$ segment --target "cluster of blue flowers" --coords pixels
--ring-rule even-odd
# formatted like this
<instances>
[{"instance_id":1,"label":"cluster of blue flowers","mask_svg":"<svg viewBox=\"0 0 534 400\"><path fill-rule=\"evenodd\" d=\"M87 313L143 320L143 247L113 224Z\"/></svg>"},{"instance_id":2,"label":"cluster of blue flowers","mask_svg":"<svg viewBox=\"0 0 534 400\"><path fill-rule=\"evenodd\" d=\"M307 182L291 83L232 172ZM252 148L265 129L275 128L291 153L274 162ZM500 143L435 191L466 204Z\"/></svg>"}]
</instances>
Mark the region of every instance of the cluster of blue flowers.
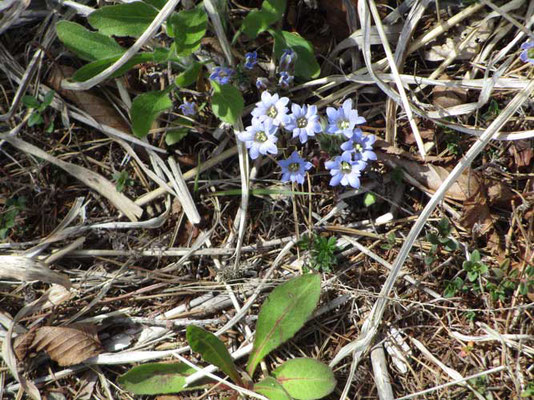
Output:
<instances>
[{"instance_id":1,"label":"cluster of blue flowers","mask_svg":"<svg viewBox=\"0 0 534 400\"><path fill-rule=\"evenodd\" d=\"M342 154L325 163L325 167L331 172L330 186L344 185L356 188L360 186L360 174L366 167L368 162L377 159L373 149L375 135L366 135L357 126L366 122L352 106L352 100L346 100L340 108L328 107L326 111L328 119L326 129L324 129L316 106L292 104L289 112L289 99L284 97L264 91L261 96L261 100L252 112L252 123L246 130L237 134L239 140L243 142L248 150L251 159L255 159L262 155L270 154L274 155L278 153L277 143L279 134L283 129L291 133L293 138L298 138L301 144L307 143L309 138L321 132L332 135L344 135L348 140L341 145ZM282 182L294 182L302 184L307 170L313 165L300 157L297 151L293 151L289 158L279 162L282 172Z\"/></svg>"}]
</instances>

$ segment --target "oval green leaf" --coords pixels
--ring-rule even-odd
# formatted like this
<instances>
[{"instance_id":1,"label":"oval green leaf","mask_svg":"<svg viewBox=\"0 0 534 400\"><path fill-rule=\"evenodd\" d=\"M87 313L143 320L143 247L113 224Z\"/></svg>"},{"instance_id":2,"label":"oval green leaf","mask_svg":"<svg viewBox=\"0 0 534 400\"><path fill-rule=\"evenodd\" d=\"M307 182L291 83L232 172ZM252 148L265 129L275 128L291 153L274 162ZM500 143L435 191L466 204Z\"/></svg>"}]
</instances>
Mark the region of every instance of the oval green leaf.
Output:
<instances>
[{"instance_id":1,"label":"oval green leaf","mask_svg":"<svg viewBox=\"0 0 534 400\"><path fill-rule=\"evenodd\" d=\"M224 122L234 124L241 115L244 105L244 100L239 90L230 84L220 85L211 80L211 84L214 89L214 94L212 97L212 110L215 115Z\"/></svg>"},{"instance_id":2,"label":"oval green leaf","mask_svg":"<svg viewBox=\"0 0 534 400\"><path fill-rule=\"evenodd\" d=\"M234 363L230 355L223 342L213 334L199 327L192 325L188 325L186 332L186 338L192 350L201 354L202 357L205 361L218 367L236 383L240 384L241 380Z\"/></svg>"},{"instance_id":3,"label":"oval green leaf","mask_svg":"<svg viewBox=\"0 0 534 400\"><path fill-rule=\"evenodd\" d=\"M183 88L191 85L196 82L202 69L202 64L197 62L193 62L188 68L177 76L175 80L175 84L179 87Z\"/></svg>"},{"instance_id":4,"label":"oval green leaf","mask_svg":"<svg viewBox=\"0 0 534 400\"><path fill-rule=\"evenodd\" d=\"M177 393L183 390L186 383L186 377L197 371L193 368L181 363L147 363L133 368L123 375L118 378L118 383L125 389L135 394L142 395L151 395L160 394ZM187 388L188 391L194 388Z\"/></svg>"},{"instance_id":5,"label":"oval green leaf","mask_svg":"<svg viewBox=\"0 0 534 400\"><path fill-rule=\"evenodd\" d=\"M114 39L97 32L93 32L76 23L67 21L59 21L56 25L56 29L58 37L68 49L75 53L79 57L87 61L95 61L100 59L113 57L122 55L125 51Z\"/></svg>"},{"instance_id":6,"label":"oval green leaf","mask_svg":"<svg viewBox=\"0 0 534 400\"><path fill-rule=\"evenodd\" d=\"M254 391L261 394L265 396L271 400L291 400L291 396L287 392L278 382L275 378L271 377L267 377L260 382L255 384L253 388Z\"/></svg>"},{"instance_id":7,"label":"oval green leaf","mask_svg":"<svg viewBox=\"0 0 534 400\"><path fill-rule=\"evenodd\" d=\"M88 20L92 27L96 29L101 33L108 36L114 35L117 36L128 36L137 37L141 36L159 12L155 8L141 1L134 2L115 5L105 6L93 12L89 15Z\"/></svg>"},{"instance_id":8,"label":"oval green leaf","mask_svg":"<svg viewBox=\"0 0 534 400\"><path fill-rule=\"evenodd\" d=\"M310 400L319 399L328 395L335 389L336 384L336 380L332 371L328 366L316 360L309 358L297 358L288 361L276 368L272 373L280 385L288 392L290 396L298 400Z\"/></svg>"},{"instance_id":9,"label":"oval green leaf","mask_svg":"<svg viewBox=\"0 0 534 400\"><path fill-rule=\"evenodd\" d=\"M318 274L308 274L290 280L274 289L262 306L258 318L254 343L247 365L247 373L252 376L257 366L266 355L293 336L304 324L308 319L317 305L320 294L320 278Z\"/></svg>"},{"instance_id":10,"label":"oval green leaf","mask_svg":"<svg viewBox=\"0 0 534 400\"><path fill-rule=\"evenodd\" d=\"M297 59L295 63L295 76L305 79L308 79L318 77L320 73L320 67L314 55L314 52L312 44L297 34L285 31L280 31L270 31L274 38L274 51L277 58L280 58L284 49L291 48L297 55Z\"/></svg>"},{"instance_id":11,"label":"oval green leaf","mask_svg":"<svg viewBox=\"0 0 534 400\"><path fill-rule=\"evenodd\" d=\"M171 25L174 35L176 52L178 56L187 56L191 54L200 47L201 40L204 36L206 32L208 19L207 14L202 8L194 8L196 9L187 10L174 14L169 19L169 24Z\"/></svg>"},{"instance_id":12,"label":"oval green leaf","mask_svg":"<svg viewBox=\"0 0 534 400\"><path fill-rule=\"evenodd\" d=\"M173 104L169 96L169 90L162 91L156 91L144 93L138 96L133 100L130 112L133 132L137 137L143 137L147 135L153 123L163 111L170 109Z\"/></svg>"}]
</instances>

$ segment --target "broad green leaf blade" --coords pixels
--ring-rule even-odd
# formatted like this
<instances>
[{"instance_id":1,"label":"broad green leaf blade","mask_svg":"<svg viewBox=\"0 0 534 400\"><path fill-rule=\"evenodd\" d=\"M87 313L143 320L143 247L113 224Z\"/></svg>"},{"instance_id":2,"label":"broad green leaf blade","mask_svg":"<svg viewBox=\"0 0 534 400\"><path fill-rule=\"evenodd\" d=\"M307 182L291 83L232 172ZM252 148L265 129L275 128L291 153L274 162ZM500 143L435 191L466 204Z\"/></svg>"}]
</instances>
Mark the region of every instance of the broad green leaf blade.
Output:
<instances>
[{"instance_id":1,"label":"broad green leaf blade","mask_svg":"<svg viewBox=\"0 0 534 400\"><path fill-rule=\"evenodd\" d=\"M266 30L271 25L281 19L286 8L286 0L265 0L262 4L261 10L253 10L247 14L241 25L241 29L246 35L252 39L256 38L258 34Z\"/></svg>"},{"instance_id":2,"label":"broad green leaf blade","mask_svg":"<svg viewBox=\"0 0 534 400\"><path fill-rule=\"evenodd\" d=\"M167 0L144 0L144 2L151 5L155 7L159 10L164 7L165 3L166 5Z\"/></svg>"},{"instance_id":3,"label":"broad green leaf blade","mask_svg":"<svg viewBox=\"0 0 534 400\"><path fill-rule=\"evenodd\" d=\"M66 21L59 21L56 25L56 30L59 38L68 49L84 60L89 61L95 61L100 59L113 57L122 55L125 51L114 39L99 33L90 31L77 23Z\"/></svg>"},{"instance_id":4,"label":"broad green leaf blade","mask_svg":"<svg viewBox=\"0 0 534 400\"><path fill-rule=\"evenodd\" d=\"M194 9L182 11L171 16L169 20L175 39L176 52L178 56L187 56L191 54L200 47L201 39L205 36L208 21L206 12L201 8L194 8Z\"/></svg>"},{"instance_id":5,"label":"broad green leaf blade","mask_svg":"<svg viewBox=\"0 0 534 400\"><path fill-rule=\"evenodd\" d=\"M202 357L205 361L218 367L236 383L240 384L241 380L234 363L230 355L223 342L213 334L199 327L192 325L187 326L186 334L187 340L192 350L201 354Z\"/></svg>"},{"instance_id":6,"label":"broad green leaf blade","mask_svg":"<svg viewBox=\"0 0 534 400\"><path fill-rule=\"evenodd\" d=\"M281 385L288 392L290 396L298 400L310 400L319 399L328 395L335 389L336 384L336 380L332 371L328 366L316 360L309 358L296 358L286 362L274 370L272 374Z\"/></svg>"},{"instance_id":7,"label":"broad green leaf blade","mask_svg":"<svg viewBox=\"0 0 534 400\"><path fill-rule=\"evenodd\" d=\"M130 110L132 125L132 129L134 134L139 137L143 137L147 135L154 121L162 112L172 107L173 103L169 96L168 90L156 91L144 93L138 96L133 100L131 110Z\"/></svg>"},{"instance_id":8,"label":"broad green leaf blade","mask_svg":"<svg viewBox=\"0 0 534 400\"><path fill-rule=\"evenodd\" d=\"M189 128L179 128L177 129L171 130L166 132L165 137L165 143L169 146L171 146L179 142L187 136L189 132Z\"/></svg>"},{"instance_id":9,"label":"broad green leaf blade","mask_svg":"<svg viewBox=\"0 0 534 400\"><path fill-rule=\"evenodd\" d=\"M76 71L72 77L72 80L79 82L85 81L95 76L106 69L121 57L120 55L114 57L106 58L95 61L85 65ZM125 73L137 64L153 61L154 57L154 53L139 53L135 55L112 75L110 78L118 77Z\"/></svg>"},{"instance_id":10,"label":"broad green leaf blade","mask_svg":"<svg viewBox=\"0 0 534 400\"><path fill-rule=\"evenodd\" d=\"M158 13L154 7L140 1L115 5L105 6L91 13L87 19L90 25L104 35L126 36L139 37L148 27Z\"/></svg>"},{"instance_id":11,"label":"broad green leaf blade","mask_svg":"<svg viewBox=\"0 0 534 400\"><path fill-rule=\"evenodd\" d=\"M291 400L291 397L275 378L269 376L259 382L255 384L253 388L254 391L261 394L265 396L271 400Z\"/></svg>"},{"instance_id":12,"label":"broad green leaf blade","mask_svg":"<svg viewBox=\"0 0 534 400\"><path fill-rule=\"evenodd\" d=\"M135 394L142 395L151 395L160 394L177 393L183 390L186 382L186 377L196 372L194 368L188 366L182 363L147 363L133 368L123 375L118 378L118 383L125 389ZM188 391L194 388L187 388Z\"/></svg>"},{"instance_id":13,"label":"broad green leaf blade","mask_svg":"<svg viewBox=\"0 0 534 400\"><path fill-rule=\"evenodd\" d=\"M293 336L304 324L311 315L318 302L320 294L320 278L318 274L308 274L290 280L274 289L262 306L258 318L253 348L248 361L247 370L248 374L252 376L259 362L270 352Z\"/></svg>"},{"instance_id":14,"label":"broad green leaf blade","mask_svg":"<svg viewBox=\"0 0 534 400\"><path fill-rule=\"evenodd\" d=\"M274 38L274 51L277 58L280 58L284 49L290 48L296 52L297 58L295 65L295 76L305 79L308 79L318 77L320 73L320 67L314 55L314 52L312 44L297 34L285 31L270 31Z\"/></svg>"},{"instance_id":15,"label":"broad green leaf blade","mask_svg":"<svg viewBox=\"0 0 534 400\"><path fill-rule=\"evenodd\" d=\"M241 115L244 105L244 100L239 90L230 84L221 85L211 80L211 84L214 89L214 94L212 97L212 109L215 115L224 122L234 124Z\"/></svg>"},{"instance_id":16,"label":"broad green leaf blade","mask_svg":"<svg viewBox=\"0 0 534 400\"><path fill-rule=\"evenodd\" d=\"M186 69L186 70L178 75L175 80L175 84L179 87L183 88L191 85L196 82L200 73L202 69L202 63L195 62Z\"/></svg>"},{"instance_id":17,"label":"broad green leaf blade","mask_svg":"<svg viewBox=\"0 0 534 400\"><path fill-rule=\"evenodd\" d=\"M41 104L34 96L28 95L24 95L22 98L22 103L28 108L39 108Z\"/></svg>"}]
</instances>

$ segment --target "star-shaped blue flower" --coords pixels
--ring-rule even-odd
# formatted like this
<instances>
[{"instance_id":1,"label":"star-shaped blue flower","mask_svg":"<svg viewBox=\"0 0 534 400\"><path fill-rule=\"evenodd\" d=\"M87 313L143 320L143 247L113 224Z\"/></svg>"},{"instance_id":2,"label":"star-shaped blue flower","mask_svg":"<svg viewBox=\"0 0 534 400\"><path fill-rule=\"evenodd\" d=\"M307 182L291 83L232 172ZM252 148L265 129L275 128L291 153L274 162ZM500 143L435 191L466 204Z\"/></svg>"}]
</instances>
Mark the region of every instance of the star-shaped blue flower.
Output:
<instances>
[{"instance_id":1,"label":"star-shaped blue flower","mask_svg":"<svg viewBox=\"0 0 534 400\"><path fill-rule=\"evenodd\" d=\"M255 108L251 113L254 119L261 121L268 119L270 120L274 126L280 126L284 122L286 115L287 117L289 99L286 97L279 98L278 94L271 95L268 91L264 91L261 96L261 101L257 103Z\"/></svg>"},{"instance_id":2,"label":"star-shaped blue flower","mask_svg":"<svg viewBox=\"0 0 534 400\"><path fill-rule=\"evenodd\" d=\"M534 42L526 42L521 45L521 49L523 49L523 50L520 55L520 59L524 62L528 62L534 64Z\"/></svg>"},{"instance_id":3,"label":"star-shaped blue flower","mask_svg":"<svg viewBox=\"0 0 534 400\"><path fill-rule=\"evenodd\" d=\"M364 124L366 122L365 118L359 116L357 111L352 108L352 99L347 99L340 108L327 107L326 111L328 118L328 125L326 132L330 134L343 134L349 138L352 136L353 130L356 125Z\"/></svg>"},{"instance_id":4,"label":"star-shaped blue flower","mask_svg":"<svg viewBox=\"0 0 534 400\"><path fill-rule=\"evenodd\" d=\"M245 60L244 67L247 69L252 70L257 63L258 62L257 57L257 53L258 52L254 51L245 54Z\"/></svg>"},{"instance_id":5,"label":"star-shaped blue flower","mask_svg":"<svg viewBox=\"0 0 534 400\"><path fill-rule=\"evenodd\" d=\"M285 160L279 161L279 165L281 166L282 170L282 175L281 182L287 182L289 181L294 182L301 184L304 182L306 171L312 168L312 163L306 161L300 157L297 151L293 151L293 152L289 158Z\"/></svg>"},{"instance_id":6,"label":"star-shaped blue flower","mask_svg":"<svg viewBox=\"0 0 534 400\"><path fill-rule=\"evenodd\" d=\"M239 140L245 143L246 147L252 160L256 159L260 154L264 155L268 154L277 154L278 150L277 149L276 143L278 139L276 133L278 128L274 126L271 120L268 119L263 121L253 120L251 126L247 127L245 131L237 134Z\"/></svg>"},{"instance_id":7,"label":"star-shaped blue flower","mask_svg":"<svg viewBox=\"0 0 534 400\"><path fill-rule=\"evenodd\" d=\"M285 124L285 129L293 132L293 138L299 137L301 143L306 143L309 136L315 136L315 134L321 132L322 129L317 111L317 107L312 105L312 106L303 105L302 107L296 104L292 104L291 111L292 109L292 114L287 117L284 122Z\"/></svg>"},{"instance_id":8,"label":"star-shaped blue flower","mask_svg":"<svg viewBox=\"0 0 534 400\"><path fill-rule=\"evenodd\" d=\"M373 150L373 145L377 138L373 135L364 135L360 128L356 128L353 132L353 136L349 140L345 142L340 146L342 150L346 151L353 154L355 160L361 160L366 162L372 160L376 160L377 156Z\"/></svg>"},{"instance_id":9,"label":"star-shaped blue flower","mask_svg":"<svg viewBox=\"0 0 534 400\"><path fill-rule=\"evenodd\" d=\"M194 102L189 102L186 100L184 100L184 103L178 107L181 111L183 115L188 116L194 116L196 113L196 103Z\"/></svg>"},{"instance_id":10,"label":"star-shaped blue flower","mask_svg":"<svg viewBox=\"0 0 534 400\"><path fill-rule=\"evenodd\" d=\"M350 185L352 187L356 189L360 187L360 179L361 171L366 168L366 163L360 160L353 160L351 153L345 151L341 156L337 156L333 161L327 161L324 166L329 170L332 177L329 184L332 186L336 186L340 184L344 186Z\"/></svg>"},{"instance_id":11,"label":"star-shaped blue flower","mask_svg":"<svg viewBox=\"0 0 534 400\"><path fill-rule=\"evenodd\" d=\"M283 88L287 88L290 86L294 79L294 76L290 75L289 73L285 71L282 71L278 74L280 75L279 82L279 86Z\"/></svg>"},{"instance_id":12,"label":"star-shaped blue flower","mask_svg":"<svg viewBox=\"0 0 534 400\"><path fill-rule=\"evenodd\" d=\"M235 72L233 69L226 67L216 67L211 74L210 73L209 79L213 80L222 85L230 83L231 80Z\"/></svg>"}]
</instances>

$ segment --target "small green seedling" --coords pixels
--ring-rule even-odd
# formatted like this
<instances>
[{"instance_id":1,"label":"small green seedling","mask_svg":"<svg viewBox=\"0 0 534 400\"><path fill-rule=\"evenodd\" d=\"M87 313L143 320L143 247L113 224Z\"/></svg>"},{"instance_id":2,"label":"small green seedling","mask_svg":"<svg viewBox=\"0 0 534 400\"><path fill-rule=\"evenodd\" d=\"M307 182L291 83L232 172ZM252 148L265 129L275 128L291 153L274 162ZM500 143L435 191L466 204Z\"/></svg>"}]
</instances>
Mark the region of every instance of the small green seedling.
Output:
<instances>
[{"instance_id":1,"label":"small green seedling","mask_svg":"<svg viewBox=\"0 0 534 400\"><path fill-rule=\"evenodd\" d=\"M16 218L21 211L25 208L26 197L10 198L6 203L4 209L0 214L0 241L6 238L11 228L15 227L15 222Z\"/></svg>"},{"instance_id":2,"label":"small green seedling","mask_svg":"<svg viewBox=\"0 0 534 400\"><path fill-rule=\"evenodd\" d=\"M430 233L426 235L426 239L431 243L431 248L425 257L424 261L427 266L431 264L436 260L436 255L440 249L443 249L450 252L457 250L457 244L454 240L449 237L451 232L451 228L449 220L446 218L442 218L438 224L438 233Z\"/></svg>"},{"instance_id":3,"label":"small green seedling","mask_svg":"<svg viewBox=\"0 0 534 400\"><path fill-rule=\"evenodd\" d=\"M328 366L314 359L308 358L297 358L286 361L257 383L253 383L254 374L260 362L272 351L295 335L311 316L318 303L320 292L320 277L316 274L308 274L293 279L279 286L270 294L260 310L252 349L244 372L237 367L222 341L213 334L199 327L191 325L187 328L186 337L191 349L200 354L203 360L217 367L237 385L261 394L272 400L311 400L325 397L333 391L336 385L334 374ZM117 379L123 388L135 394L149 395L175 393L194 390L199 388L187 386L187 378L194 373L195 369L183 363L150 363L135 367Z\"/></svg>"},{"instance_id":4,"label":"small green seedling","mask_svg":"<svg viewBox=\"0 0 534 400\"><path fill-rule=\"evenodd\" d=\"M28 120L28 126L31 127L43 124L44 120L42 114L51 103L54 97L55 92L51 89L44 97L42 102L40 102L34 97L30 95L26 95L22 97L22 102L28 109L32 110L31 114ZM51 122L46 129L46 133L51 133L54 128L53 122Z\"/></svg>"},{"instance_id":5,"label":"small green seedling","mask_svg":"<svg viewBox=\"0 0 534 400\"><path fill-rule=\"evenodd\" d=\"M337 265L337 257L334 253L340 250L337 245L337 238L333 236L329 238L323 237L314 233L310 236L306 235L298 243L299 247L304 250L310 250L310 256L306 263L309 268L316 271L331 272L331 267Z\"/></svg>"},{"instance_id":6,"label":"small green seedling","mask_svg":"<svg viewBox=\"0 0 534 400\"><path fill-rule=\"evenodd\" d=\"M463 268L467 273L467 279L471 282L475 282L479 280L483 275L487 274L489 269L487 265L481 262L481 258L480 254L478 250L474 250L470 255L470 259L463 262Z\"/></svg>"},{"instance_id":7,"label":"small green seedling","mask_svg":"<svg viewBox=\"0 0 534 400\"><path fill-rule=\"evenodd\" d=\"M134 182L134 180L130 178L128 172L125 170L123 170L119 172L115 172L113 175L113 180L115 184L117 191L121 192L128 186L133 186Z\"/></svg>"}]
</instances>

